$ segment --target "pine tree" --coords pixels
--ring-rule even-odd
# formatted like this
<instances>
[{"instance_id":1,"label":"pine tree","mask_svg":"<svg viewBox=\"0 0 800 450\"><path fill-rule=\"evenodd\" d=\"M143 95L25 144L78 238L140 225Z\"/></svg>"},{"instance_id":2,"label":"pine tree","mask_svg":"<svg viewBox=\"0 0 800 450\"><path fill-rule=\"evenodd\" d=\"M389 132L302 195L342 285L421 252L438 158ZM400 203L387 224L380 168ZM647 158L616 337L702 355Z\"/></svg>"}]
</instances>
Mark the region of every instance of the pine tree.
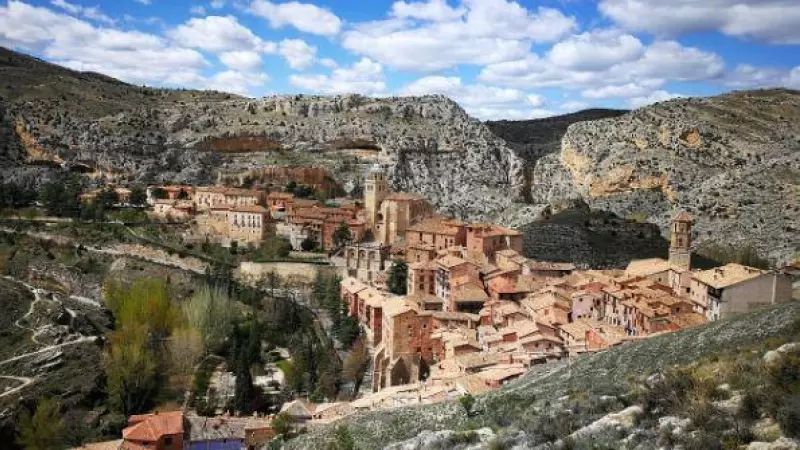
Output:
<instances>
[{"instance_id":1,"label":"pine tree","mask_svg":"<svg viewBox=\"0 0 800 450\"><path fill-rule=\"evenodd\" d=\"M406 262L400 259L396 259L390 268L387 283L390 292L399 295L407 295L408 266Z\"/></svg>"}]
</instances>

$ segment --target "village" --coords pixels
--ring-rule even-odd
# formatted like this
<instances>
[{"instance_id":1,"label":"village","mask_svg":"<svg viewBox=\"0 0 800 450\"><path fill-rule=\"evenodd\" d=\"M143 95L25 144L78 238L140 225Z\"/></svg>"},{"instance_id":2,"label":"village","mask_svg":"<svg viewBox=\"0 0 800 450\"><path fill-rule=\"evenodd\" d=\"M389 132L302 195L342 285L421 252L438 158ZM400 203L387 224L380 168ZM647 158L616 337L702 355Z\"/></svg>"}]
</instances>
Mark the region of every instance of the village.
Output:
<instances>
[{"instance_id":1,"label":"village","mask_svg":"<svg viewBox=\"0 0 800 450\"><path fill-rule=\"evenodd\" d=\"M732 264L706 270L692 269L692 219L686 212L676 211L672 222L668 257L630 261L625 269L585 269L566 262L533 260L523 255L523 233L492 223L472 223L439 214L423 196L390 190L390 181L381 166L373 166L365 175L362 195L325 199L309 197L306 192L324 188L305 168L275 182L276 190L214 186L148 186L147 199L153 219L191 223L187 239L214 242L226 247L256 247L269 236L280 236L297 252L321 252L340 275L339 296L349 316L358 320L370 359L361 394L353 399L316 403L303 396L283 404L280 412L296 426L309 427L327 424L354 413L417 404L433 403L481 394L519 378L535 366L585 355L653 336L701 325L768 304L792 300L792 282L779 272ZM176 411L131 417L120 448L203 448L202 443L225 441L213 448L251 448L269 441L276 433L269 419L223 416L204 418L189 412ZM183 436L196 433L212 436L183 443ZM126 190L117 188L120 201L125 201Z\"/></svg>"}]
</instances>

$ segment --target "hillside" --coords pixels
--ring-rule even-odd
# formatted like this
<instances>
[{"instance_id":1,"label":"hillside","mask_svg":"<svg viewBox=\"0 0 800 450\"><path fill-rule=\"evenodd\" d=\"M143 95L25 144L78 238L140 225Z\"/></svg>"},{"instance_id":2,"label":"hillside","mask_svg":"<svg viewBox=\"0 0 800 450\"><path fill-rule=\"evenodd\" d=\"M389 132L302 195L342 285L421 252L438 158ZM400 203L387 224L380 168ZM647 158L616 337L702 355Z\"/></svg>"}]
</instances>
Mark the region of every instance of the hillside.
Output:
<instances>
[{"instance_id":1,"label":"hillside","mask_svg":"<svg viewBox=\"0 0 800 450\"><path fill-rule=\"evenodd\" d=\"M743 91L709 98L677 99L632 111L592 110L540 120L479 123L454 102L441 96L371 98L355 95L331 96L276 96L252 100L224 93L137 87L98 74L74 72L0 47L0 177L40 181L65 169L112 181L212 183L220 174L233 175L268 165L315 165L325 167L342 183L361 179L364 169L378 162L387 168L395 189L425 194L441 211L469 220L492 220L520 228L578 202L619 216L654 223L666 237L669 219L677 209L686 209L696 220L696 244L751 245L778 266L796 256L800 247L797 218L800 214L800 92L785 90ZM530 226L526 239L551 246L560 241ZM635 251L599 258L611 261L641 256ZM589 265L592 258L574 261Z\"/></svg>"},{"instance_id":2,"label":"hillside","mask_svg":"<svg viewBox=\"0 0 800 450\"><path fill-rule=\"evenodd\" d=\"M697 328L626 344L601 352L549 365L535 366L528 374L498 390L476 397L475 415L468 417L457 402L402 408L358 415L337 422L338 434L333 426L322 427L289 442L288 448L322 448L346 431L360 448L382 448L394 443L391 448L465 448L472 444L476 448L548 449L553 448L627 448L648 449L664 445L660 428L664 421L682 424L683 432L674 431L673 444L695 442L704 434L723 433L723 424L711 431L693 415L687 424L685 416L662 419L670 413L687 413L674 404L659 411L652 409L650 402L662 401L658 389L663 389L663 395L689 395L695 387L686 384L678 393L669 393L674 367L682 366L689 383L695 377L708 381L708 373L719 374L719 379L727 381L737 367L751 375L747 382L768 383L770 378L759 370L763 353L786 341L800 339L800 303L792 302ZM712 422L727 415L716 402L707 419ZM717 443L710 446L698 445L690 448L722 448L718 436ZM569 434L573 447L564 447L563 441ZM739 382L732 378L728 390L739 387ZM559 439L563 446L552 446ZM735 398L739 394L733 393L726 398Z\"/></svg>"}]
</instances>

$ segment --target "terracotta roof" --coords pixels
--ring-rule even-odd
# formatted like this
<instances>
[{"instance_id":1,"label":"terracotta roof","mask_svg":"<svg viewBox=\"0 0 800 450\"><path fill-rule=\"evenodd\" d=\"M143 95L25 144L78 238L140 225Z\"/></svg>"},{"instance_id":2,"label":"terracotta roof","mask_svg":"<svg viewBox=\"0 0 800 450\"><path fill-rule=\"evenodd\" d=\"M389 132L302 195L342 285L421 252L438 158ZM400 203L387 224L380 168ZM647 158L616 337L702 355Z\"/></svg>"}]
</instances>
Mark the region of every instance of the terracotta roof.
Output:
<instances>
[{"instance_id":1,"label":"terracotta roof","mask_svg":"<svg viewBox=\"0 0 800 450\"><path fill-rule=\"evenodd\" d=\"M387 301L387 297L380 291L372 287L368 287L357 294L360 298L364 300L365 304L373 308L383 307Z\"/></svg>"},{"instance_id":2,"label":"terracotta roof","mask_svg":"<svg viewBox=\"0 0 800 450\"><path fill-rule=\"evenodd\" d=\"M149 442L155 442L161 437L167 435L183 434L183 411L173 411L171 412L160 412L145 416L137 416L143 419L137 423L124 429L122 435L125 440L131 440Z\"/></svg>"},{"instance_id":3,"label":"terracotta roof","mask_svg":"<svg viewBox=\"0 0 800 450\"><path fill-rule=\"evenodd\" d=\"M663 272L670 270L684 271L676 266L675 266L665 259L659 258L652 258L648 259L634 260L629 263L625 271L625 275L640 276L648 276Z\"/></svg>"},{"instance_id":4,"label":"terracotta roof","mask_svg":"<svg viewBox=\"0 0 800 450\"><path fill-rule=\"evenodd\" d=\"M353 277L349 277L341 280L341 287L348 292L354 294L362 291L368 287L367 285Z\"/></svg>"},{"instance_id":5,"label":"terracotta roof","mask_svg":"<svg viewBox=\"0 0 800 450\"><path fill-rule=\"evenodd\" d=\"M464 223L457 220L441 216L437 216L418 221L407 228L407 231L416 232L432 233L437 234L456 235L459 231L459 227L463 227Z\"/></svg>"},{"instance_id":6,"label":"terracotta roof","mask_svg":"<svg viewBox=\"0 0 800 450\"><path fill-rule=\"evenodd\" d=\"M436 263L440 266L447 269L455 267L464 264L469 263L463 259L452 255L448 255L443 257L436 260Z\"/></svg>"},{"instance_id":7,"label":"terracotta roof","mask_svg":"<svg viewBox=\"0 0 800 450\"><path fill-rule=\"evenodd\" d=\"M199 193L206 192L217 193L222 194L228 196L259 196L264 194L260 191L249 189L234 188L219 186L206 186L202 187L197 187L195 191Z\"/></svg>"},{"instance_id":8,"label":"terracotta roof","mask_svg":"<svg viewBox=\"0 0 800 450\"><path fill-rule=\"evenodd\" d=\"M692 274L694 279L702 283L717 289L723 288L749 280L768 273L767 271L732 263L724 266L702 271L697 271Z\"/></svg>"},{"instance_id":9,"label":"terracotta roof","mask_svg":"<svg viewBox=\"0 0 800 450\"><path fill-rule=\"evenodd\" d=\"M431 271L437 269L437 265L435 260L431 260L424 262L417 262L409 264L409 269L414 270L427 270Z\"/></svg>"},{"instance_id":10,"label":"terracotta roof","mask_svg":"<svg viewBox=\"0 0 800 450\"><path fill-rule=\"evenodd\" d=\"M571 263L567 263L555 262L543 261L531 260L525 263L531 270L552 271L572 271L576 269L575 265Z\"/></svg>"},{"instance_id":11,"label":"terracotta roof","mask_svg":"<svg viewBox=\"0 0 800 450\"><path fill-rule=\"evenodd\" d=\"M670 317L670 321L678 325L681 329L694 327L703 325L707 323L707 318L703 315L698 313L690 312L685 313L681 313Z\"/></svg>"},{"instance_id":12,"label":"terracotta roof","mask_svg":"<svg viewBox=\"0 0 800 450\"><path fill-rule=\"evenodd\" d=\"M483 289L473 285L465 285L452 291L451 297L454 302L485 302L489 297Z\"/></svg>"},{"instance_id":13,"label":"terracotta roof","mask_svg":"<svg viewBox=\"0 0 800 450\"><path fill-rule=\"evenodd\" d=\"M267 197L269 199L289 199L294 198L294 194L286 192L270 192Z\"/></svg>"}]
</instances>

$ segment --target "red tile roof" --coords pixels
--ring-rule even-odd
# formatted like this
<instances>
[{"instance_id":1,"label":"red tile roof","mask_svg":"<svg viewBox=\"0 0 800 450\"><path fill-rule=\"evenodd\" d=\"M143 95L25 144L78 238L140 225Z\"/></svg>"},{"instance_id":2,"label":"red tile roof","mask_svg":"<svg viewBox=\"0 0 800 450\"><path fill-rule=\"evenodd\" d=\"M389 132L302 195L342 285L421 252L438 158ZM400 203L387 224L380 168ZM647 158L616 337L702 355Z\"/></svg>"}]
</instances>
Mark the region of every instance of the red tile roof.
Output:
<instances>
[{"instance_id":1,"label":"red tile roof","mask_svg":"<svg viewBox=\"0 0 800 450\"><path fill-rule=\"evenodd\" d=\"M171 412L160 412L148 415L133 416L129 419L129 423L135 423L124 429L122 435L126 441L130 440L142 442L157 442L162 436L171 435L183 434L183 411L173 411Z\"/></svg>"}]
</instances>

